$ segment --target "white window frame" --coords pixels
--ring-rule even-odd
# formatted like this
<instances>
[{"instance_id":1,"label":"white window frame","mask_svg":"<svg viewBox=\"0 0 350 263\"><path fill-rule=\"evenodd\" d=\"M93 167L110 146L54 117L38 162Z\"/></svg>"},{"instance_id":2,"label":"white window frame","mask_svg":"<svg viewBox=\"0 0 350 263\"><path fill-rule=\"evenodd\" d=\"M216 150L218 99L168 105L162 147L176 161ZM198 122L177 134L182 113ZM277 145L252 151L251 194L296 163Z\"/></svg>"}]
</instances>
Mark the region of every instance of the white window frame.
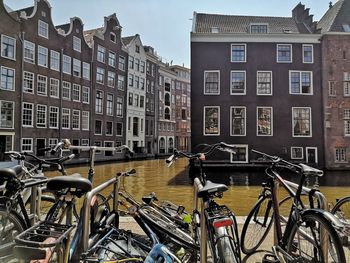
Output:
<instances>
[{"instance_id":1,"label":"white window frame","mask_svg":"<svg viewBox=\"0 0 350 263\"><path fill-rule=\"evenodd\" d=\"M290 149L290 156L291 160L303 160L304 158L304 151L303 147L296 146L292 146ZM299 157L293 156L293 149L301 149L301 157Z\"/></svg>"},{"instance_id":2,"label":"white window frame","mask_svg":"<svg viewBox=\"0 0 350 263\"><path fill-rule=\"evenodd\" d=\"M81 39L75 36L73 36L73 43L72 47L73 45L73 50L78 51L76 52L81 52Z\"/></svg>"},{"instance_id":3,"label":"white window frame","mask_svg":"<svg viewBox=\"0 0 350 263\"><path fill-rule=\"evenodd\" d=\"M105 127L106 125L105 130L105 135L108 136L113 136L113 132L114 126L113 128L114 124L113 126L113 121L106 121ZM107 132L107 123L111 123L112 125L111 133L109 135Z\"/></svg>"},{"instance_id":4,"label":"white window frame","mask_svg":"<svg viewBox=\"0 0 350 263\"><path fill-rule=\"evenodd\" d=\"M36 88L37 95L42 96L47 96L47 92L48 88L46 87L48 87L47 76L39 75L38 73L37 78L37 84L36 82L37 90ZM39 93L39 84L43 84L45 86L45 90L44 92L40 91ZM43 78L40 80L38 79Z\"/></svg>"},{"instance_id":5,"label":"white window frame","mask_svg":"<svg viewBox=\"0 0 350 263\"><path fill-rule=\"evenodd\" d=\"M244 70L231 70L230 75L230 95L246 95L246 88L247 84L246 71ZM241 93L233 93L232 90L232 77L233 73L244 73L244 91Z\"/></svg>"},{"instance_id":6,"label":"white window frame","mask_svg":"<svg viewBox=\"0 0 350 263\"><path fill-rule=\"evenodd\" d=\"M347 147L337 147L333 150L335 150L334 155L335 164L336 163L345 163L349 162L347 160ZM337 150L341 150L339 149L344 150L344 159L337 160Z\"/></svg>"},{"instance_id":7,"label":"white window frame","mask_svg":"<svg viewBox=\"0 0 350 263\"><path fill-rule=\"evenodd\" d=\"M80 130L80 125L81 111L76 109L72 109L72 130ZM75 120L77 120L77 127L75 127ZM77 119L74 118L77 117Z\"/></svg>"},{"instance_id":8,"label":"white window frame","mask_svg":"<svg viewBox=\"0 0 350 263\"><path fill-rule=\"evenodd\" d=\"M47 126L47 105L37 104L36 107L36 127L39 128L46 128ZM43 111L45 116L44 122L40 122L39 124L39 115L38 110L39 112L39 107L43 107L45 110Z\"/></svg>"},{"instance_id":9,"label":"white window frame","mask_svg":"<svg viewBox=\"0 0 350 263\"><path fill-rule=\"evenodd\" d=\"M37 63L39 66L47 68L48 66L48 48L38 45L37 48L38 48L37 53ZM45 57L45 59L44 63L41 63L41 61L40 57L43 56Z\"/></svg>"},{"instance_id":10,"label":"white window frame","mask_svg":"<svg viewBox=\"0 0 350 263\"><path fill-rule=\"evenodd\" d=\"M295 138L311 138L312 136L312 108L310 107L292 107L292 137ZM295 135L294 132L294 110L297 109L309 109L310 115L310 135Z\"/></svg>"},{"instance_id":11,"label":"white window frame","mask_svg":"<svg viewBox=\"0 0 350 263\"><path fill-rule=\"evenodd\" d=\"M256 94L259 96L272 96L273 94L273 72L271 71L262 71L258 70L256 76ZM258 88L259 82L259 73L270 73L270 85L271 89L270 93L260 93L259 90L259 86Z\"/></svg>"},{"instance_id":12,"label":"white window frame","mask_svg":"<svg viewBox=\"0 0 350 263\"><path fill-rule=\"evenodd\" d=\"M308 64L313 64L314 62L314 49L312 44L303 44L302 47L302 51L303 63ZM305 61L304 50L305 47L311 47L311 52L312 56L311 58L311 62L307 62Z\"/></svg>"},{"instance_id":13,"label":"white window frame","mask_svg":"<svg viewBox=\"0 0 350 263\"><path fill-rule=\"evenodd\" d=\"M103 121L100 119L95 119L94 126L94 135L102 135L103 133ZM101 133L96 133L96 121L99 121L101 124Z\"/></svg>"},{"instance_id":14,"label":"white window frame","mask_svg":"<svg viewBox=\"0 0 350 263\"><path fill-rule=\"evenodd\" d=\"M113 88L115 88L116 84L116 73L112 71L107 71L107 86ZM113 81L113 83L110 83L111 78Z\"/></svg>"},{"instance_id":15,"label":"white window frame","mask_svg":"<svg viewBox=\"0 0 350 263\"><path fill-rule=\"evenodd\" d=\"M310 96L314 95L313 92L313 72L311 71L305 71L293 70L289 70L289 94L292 95L301 95ZM302 93L302 73L310 73L310 86L311 92L309 93ZM298 93L292 93L292 81L291 74L293 73L299 73L299 86L300 92Z\"/></svg>"},{"instance_id":16,"label":"white window frame","mask_svg":"<svg viewBox=\"0 0 350 263\"><path fill-rule=\"evenodd\" d=\"M16 61L16 39L12 37L2 34L1 37L1 57L15 61ZM3 40L5 37L14 41L14 44L13 49L14 49L13 53L13 57L11 57L3 55Z\"/></svg>"},{"instance_id":17,"label":"white window frame","mask_svg":"<svg viewBox=\"0 0 350 263\"><path fill-rule=\"evenodd\" d=\"M114 95L111 93L107 93L106 96L106 115L109 116L113 116L114 114ZM113 99L110 102L109 97Z\"/></svg>"},{"instance_id":18,"label":"white window frame","mask_svg":"<svg viewBox=\"0 0 350 263\"><path fill-rule=\"evenodd\" d=\"M12 103L13 107L12 105L12 123L11 127L2 127L0 124L0 129L14 129L14 117L15 107L15 103L14 101L0 100L0 119L2 118L1 114L2 104L3 102L8 103Z\"/></svg>"},{"instance_id":19,"label":"white window frame","mask_svg":"<svg viewBox=\"0 0 350 263\"><path fill-rule=\"evenodd\" d=\"M230 136L239 137L247 136L246 135L247 118L247 110L245 106L231 106L230 109ZM244 134L233 134L232 125L232 119L233 115L232 113L234 108L244 109Z\"/></svg>"},{"instance_id":20,"label":"white window frame","mask_svg":"<svg viewBox=\"0 0 350 263\"><path fill-rule=\"evenodd\" d=\"M246 150L245 159L247 160L243 161L233 161L234 154L230 154L230 162L233 163L248 163L249 161L248 156L249 158L248 152L249 154L248 149L248 145L246 144L234 144L233 146L237 148L245 148Z\"/></svg>"},{"instance_id":21,"label":"white window frame","mask_svg":"<svg viewBox=\"0 0 350 263\"><path fill-rule=\"evenodd\" d=\"M59 108L54 106L50 106L49 109L49 128L52 129L58 129L59 127ZM55 118L56 122L56 126L50 124L52 124L51 120L53 118ZM54 115L56 115L56 117L52 116L54 117L51 118L51 114ZM54 108L54 112L53 110Z\"/></svg>"},{"instance_id":22,"label":"white window frame","mask_svg":"<svg viewBox=\"0 0 350 263\"><path fill-rule=\"evenodd\" d=\"M24 152L33 152L33 138L22 138L21 141L21 151ZM24 147L24 146L28 146L31 148L28 150L24 150L23 146ZM27 144L24 144L24 141L27 140L31 143Z\"/></svg>"},{"instance_id":23,"label":"white window frame","mask_svg":"<svg viewBox=\"0 0 350 263\"><path fill-rule=\"evenodd\" d=\"M55 98L59 98L60 90L60 82L59 80L54 78L50 78L50 87L49 85L50 89L50 97ZM53 91L52 93L53 90L55 94L56 94L58 95L53 95ZM56 83L53 83L54 82Z\"/></svg>"},{"instance_id":24,"label":"white window frame","mask_svg":"<svg viewBox=\"0 0 350 263\"><path fill-rule=\"evenodd\" d=\"M96 67L96 79L96 83L103 84L104 84L105 76L105 69L100 67ZM101 76L102 78L102 80L100 80L97 76Z\"/></svg>"},{"instance_id":25,"label":"white window frame","mask_svg":"<svg viewBox=\"0 0 350 263\"><path fill-rule=\"evenodd\" d=\"M125 57L120 55L119 56L118 65L118 69L122 71L125 71ZM121 63L121 61L124 61L124 63Z\"/></svg>"},{"instance_id":26,"label":"white window frame","mask_svg":"<svg viewBox=\"0 0 350 263\"><path fill-rule=\"evenodd\" d=\"M24 43L24 52L23 57L24 61L28 63L35 64L35 43L33 43L29 41L25 40ZM28 50L28 54L30 54L30 57L26 56L26 50Z\"/></svg>"},{"instance_id":27,"label":"white window frame","mask_svg":"<svg viewBox=\"0 0 350 263\"><path fill-rule=\"evenodd\" d=\"M337 93L336 88L336 81L332 80L331 80L329 81L328 82L328 96L331 97L336 97Z\"/></svg>"},{"instance_id":28,"label":"white window frame","mask_svg":"<svg viewBox=\"0 0 350 263\"><path fill-rule=\"evenodd\" d=\"M71 98L72 96L72 101L79 102L81 101L81 86L77 84L73 83L72 87L72 91ZM76 97L77 94L77 99Z\"/></svg>"},{"instance_id":29,"label":"white window frame","mask_svg":"<svg viewBox=\"0 0 350 263\"><path fill-rule=\"evenodd\" d=\"M16 78L16 73L15 69L3 66L1 66L0 71L1 69L0 74L0 82L2 85L2 71L3 69L12 70L13 72L13 82L12 89L5 89L0 86L0 90L11 91L15 91L16 83L15 84ZM33 81L34 83L34 80ZM6 83L7 85L7 82Z\"/></svg>"},{"instance_id":30,"label":"white window frame","mask_svg":"<svg viewBox=\"0 0 350 263\"><path fill-rule=\"evenodd\" d=\"M221 133L220 126L220 116L221 118L220 111L220 106L204 106L203 109L203 136L220 136L220 131ZM205 112L207 108L217 108L218 110L218 133L216 134L206 134L205 129Z\"/></svg>"},{"instance_id":31,"label":"white window frame","mask_svg":"<svg viewBox=\"0 0 350 263\"><path fill-rule=\"evenodd\" d=\"M27 71L23 71L23 84L22 82L23 88L23 92L27 93L34 94L35 84L35 80L34 76L35 77L34 73ZM25 77L26 74L31 76L31 91L28 91L24 89L24 83L27 82L25 81L30 79L26 78Z\"/></svg>"},{"instance_id":32,"label":"white window frame","mask_svg":"<svg viewBox=\"0 0 350 263\"><path fill-rule=\"evenodd\" d=\"M308 154L308 150L313 149L315 150L315 163L318 163L318 151L317 147L306 147L305 152L306 150L306 163L309 163Z\"/></svg>"},{"instance_id":33,"label":"white window frame","mask_svg":"<svg viewBox=\"0 0 350 263\"><path fill-rule=\"evenodd\" d=\"M243 43L232 43L230 47L231 47L230 52L231 60L230 58L231 63L246 63L247 61L247 44ZM233 56L232 51L233 46L244 46L244 60L240 61L242 60L233 60Z\"/></svg>"},{"instance_id":34,"label":"white window frame","mask_svg":"<svg viewBox=\"0 0 350 263\"><path fill-rule=\"evenodd\" d=\"M103 114L104 108L103 109L104 101L104 92L101 90L96 90L95 103L95 113L100 115ZM101 94L100 98L99 96L98 98L98 94ZM100 103L97 103L98 102Z\"/></svg>"},{"instance_id":35,"label":"white window frame","mask_svg":"<svg viewBox=\"0 0 350 263\"><path fill-rule=\"evenodd\" d=\"M67 108L62 108L61 111L61 128L65 130L69 130L71 126L70 121L71 123L71 110ZM63 119L65 117L67 117L68 115L68 127L64 127L63 124L64 124ZM68 111L66 112L64 114L64 111Z\"/></svg>"},{"instance_id":36,"label":"white window frame","mask_svg":"<svg viewBox=\"0 0 350 263\"><path fill-rule=\"evenodd\" d=\"M276 47L276 62L279 63L292 63L293 61L293 48L292 44L277 44ZM279 46L289 46L290 48L290 60L288 61L281 61L280 62L278 53L279 49Z\"/></svg>"},{"instance_id":37,"label":"white window frame","mask_svg":"<svg viewBox=\"0 0 350 263\"><path fill-rule=\"evenodd\" d=\"M82 98L82 103L86 104L90 104L90 87L84 86L82 86L82 93L81 100ZM86 97L87 99L87 100L85 99ZM83 96L86 95L88 96Z\"/></svg>"},{"instance_id":38,"label":"white window frame","mask_svg":"<svg viewBox=\"0 0 350 263\"><path fill-rule=\"evenodd\" d=\"M70 86L72 86L70 82L64 81L62 83L62 96L61 96L63 100L67 100L70 101L71 99L71 93L72 87ZM65 95L65 90L68 91L69 96L65 96L66 94ZM68 85L64 86L66 85L64 84L70 84Z\"/></svg>"},{"instance_id":39,"label":"white window frame","mask_svg":"<svg viewBox=\"0 0 350 263\"><path fill-rule=\"evenodd\" d=\"M88 111L82 111L81 114L81 127L83 131L89 131L90 125L90 112Z\"/></svg>"},{"instance_id":40,"label":"white window frame","mask_svg":"<svg viewBox=\"0 0 350 263\"><path fill-rule=\"evenodd\" d=\"M21 117L21 121L22 127L34 127L34 105L33 103L23 102L22 107ZM25 110L29 110L24 108L24 107L25 103L27 105L31 105L31 121L30 119L31 124L23 124L24 118L23 119L24 111Z\"/></svg>"},{"instance_id":41,"label":"white window frame","mask_svg":"<svg viewBox=\"0 0 350 263\"><path fill-rule=\"evenodd\" d=\"M96 57L97 61L98 61L102 63L105 63L106 55L106 51L105 47L101 46L102 45L97 45L97 54L96 52L97 59Z\"/></svg>"},{"instance_id":42,"label":"white window frame","mask_svg":"<svg viewBox=\"0 0 350 263\"><path fill-rule=\"evenodd\" d=\"M203 88L203 94L206 95L220 95L220 70L206 70L204 71ZM206 92L206 74L209 73L218 73L218 92L216 93L210 93ZM176 84L180 84L179 82Z\"/></svg>"},{"instance_id":43,"label":"white window frame","mask_svg":"<svg viewBox=\"0 0 350 263\"><path fill-rule=\"evenodd\" d=\"M56 51L52 50L50 50L50 69L57 71L60 71L60 53Z\"/></svg>"},{"instance_id":44,"label":"white window frame","mask_svg":"<svg viewBox=\"0 0 350 263\"><path fill-rule=\"evenodd\" d=\"M108 65L114 68L116 67L117 59L116 53L111 51L109 51L108 54ZM114 55L114 60L113 58ZM114 65L113 63L114 61Z\"/></svg>"},{"instance_id":45,"label":"white window frame","mask_svg":"<svg viewBox=\"0 0 350 263\"><path fill-rule=\"evenodd\" d=\"M81 61L77 59L73 58L73 76L78 77L80 78L81 76Z\"/></svg>"},{"instance_id":46,"label":"white window frame","mask_svg":"<svg viewBox=\"0 0 350 263\"><path fill-rule=\"evenodd\" d=\"M257 106L256 111L256 136L269 137L273 136L273 107L267 106ZM259 134L259 122L258 124L259 117L258 113L259 109L265 109L263 108L270 109L271 113L270 120L271 118L271 134L266 134L268 135L263 134Z\"/></svg>"},{"instance_id":47,"label":"white window frame","mask_svg":"<svg viewBox=\"0 0 350 263\"><path fill-rule=\"evenodd\" d=\"M66 74L71 75L72 69L72 64L71 57L67 55L63 55L63 61L62 72ZM69 69L65 67L68 67L69 65Z\"/></svg>"},{"instance_id":48,"label":"white window frame","mask_svg":"<svg viewBox=\"0 0 350 263\"><path fill-rule=\"evenodd\" d=\"M38 20L38 35L47 39L49 39L49 28L48 23L45 22L41 20Z\"/></svg>"},{"instance_id":49,"label":"white window frame","mask_svg":"<svg viewBox=\"0 0 350 263\"><path fill-rule=\"evenodd\" d=\"M86 62L83 62L83 71L82 75L83 79L90 80L90 64Z\"/></svg>"}]
</instances>

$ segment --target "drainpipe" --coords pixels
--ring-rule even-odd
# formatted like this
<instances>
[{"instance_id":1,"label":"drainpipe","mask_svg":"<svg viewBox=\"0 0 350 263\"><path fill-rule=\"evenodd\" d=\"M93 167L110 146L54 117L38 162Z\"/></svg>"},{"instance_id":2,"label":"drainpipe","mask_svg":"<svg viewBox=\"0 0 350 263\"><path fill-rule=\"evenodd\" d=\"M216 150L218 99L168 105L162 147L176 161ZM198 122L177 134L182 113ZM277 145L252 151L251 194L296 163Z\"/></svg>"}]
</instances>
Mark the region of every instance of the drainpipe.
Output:
<instances>
[{"instance_id":1,"label":"drainpipe","mask_svg":"<svg viewBox=\"0 0 350 263\"><path fill-rule=\"evenodd\" d=\"M60 110L59 114L58 123L59 127L58 132L59 141L62 140L62 115L63 101L62 97L63 89L63 58L64 50L65 49L61 48L61 55L60 76Z\"/></svg>"},{"instance_id":2,"label":"drainpipe","mask_svg":"<svg viewBox=\"0 0 350 263\"><path fill-rule=\"evenodd\" d=\"M20 78L20 86L21 84L20 93L20 103L19 107L20 111L20 122L19 127L20 125L19 134L19 152L21 149L21 140L23 136L23 129L22 124L23 118L22 114L23 106L23 102L24 98L23 93L23 79L24 61L24 48L25 32L22 31L20 35L19 34L19 39L22 44L21 64L21 66L20 73L21 71Z\"/></svg>"},{"instance_id":3,"label":"drainpipe","mask_svg":"<svg viewBox=\"0 0 350 263\"><path fill-rule=\"evenodd\" d=\"M93 131L93 115L94 111L93 102L93 90L94 76L93 71L94 73L94 41L92 41L92 52L90 70L90 105L89 109L90 113L90 117L89 122L90 122L89 135L89 144L92 145Z\"/></svg>"}]
</instances>

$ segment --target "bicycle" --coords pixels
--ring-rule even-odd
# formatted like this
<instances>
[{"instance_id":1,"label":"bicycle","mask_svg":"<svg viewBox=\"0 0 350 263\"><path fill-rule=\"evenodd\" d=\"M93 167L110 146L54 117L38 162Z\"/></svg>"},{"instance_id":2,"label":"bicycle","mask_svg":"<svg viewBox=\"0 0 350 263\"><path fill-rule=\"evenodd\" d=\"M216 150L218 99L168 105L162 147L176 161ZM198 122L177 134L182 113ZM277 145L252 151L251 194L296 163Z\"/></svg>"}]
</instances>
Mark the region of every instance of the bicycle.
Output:
<instances>
[{"instance_id":1,"label":"bicycle","mask_svg":"<svg viewBox=\"0 0 350 263\"><path fill-rule=\"evenodd\" d=\"M268 177L268 182L263 184L262 191L257 202L253 207L246 220L243 226L241 237L241 248L244 253L249 254L253 253L258 248L265 238L273 223L277 242L272 248L273 252L264 256L263 262L345 262L344 252L336 228L342 229L345 226L329 212L315 208L307 208L302 201L301 197L303 186L307 176L322 176L324 172L308 166L304 164L293 164L282 159L282 158L254 150L251 151L261 156L271 164L264 170ZM282 232L281 221L284 217L280 214L279 207L280 203L277 194L277 184L281 184L293 201L290 210L289 215L286 219L286 223L284 231ZM281 168L285 168L299 175L300 181L295 192L280 175L278 171Z\"/></svg>"},{"instance_id":2,"label":"bicycle","mask_svg":"<svg viewBox=\"0 0 350 263\"><path fill-rule=\"evenodd\" d=\"M207 235L210 246L211 252L214 262L241 262L241 258L239 246L238 232L236 219L234 215L227 206L217 204L214 198L221 198L223 194L228 188L226 185L213 183L206 179L206 175L203 171L203 161L216 150L224 151L235 155L235 146L221 142L209 146L206 152L194 154L175 150L173 155L166 160L169 166L180 157L183 156L191 160L196 160L199 164L199 177L194 178L194 203L192 229L194 236L200 246L200 262L206 262L207 258ZM198 210L198 199L202 200L200 213Z\"/></svg>"}]
</instances>

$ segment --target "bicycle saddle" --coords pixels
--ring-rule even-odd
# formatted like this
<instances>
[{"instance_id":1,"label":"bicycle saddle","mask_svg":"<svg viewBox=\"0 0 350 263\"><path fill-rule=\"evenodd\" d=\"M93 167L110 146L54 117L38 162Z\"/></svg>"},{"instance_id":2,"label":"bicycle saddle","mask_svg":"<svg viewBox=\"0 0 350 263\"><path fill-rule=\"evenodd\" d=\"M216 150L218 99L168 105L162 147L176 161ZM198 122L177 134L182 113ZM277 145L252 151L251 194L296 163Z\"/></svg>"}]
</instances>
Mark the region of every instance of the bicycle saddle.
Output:
<instances>
[{"instance_id":1,"label":"bicycle saddle","mask_svg":"<svg viewBox=\"0 0 350 263\"><path fill-rule=\"evenodd\" d=\"M309 166L301 163L299 165L301 168L303 173L307 176L319 176L319 177L323 176L323 171Z\"/></svg>"},{"instance_id":2,"label":"bicycle saddle","mask_svg":"<svg viewBox=\"0 0 350 263\"><path fill-rule=\"evenodd\" d=\"M72 176L58 176L48 180L47 185L47 189L53 191L58 191L63 190L69 188L71 193L75 195L79 196L88 192L92 189L92 185L90 181L86 178L77 176L70 177Z\"/></svg>"},{"instance_id":3,"label":"bicycle saddle","mask_svg":"<svg viewBox=\"0 0 350 263\"><path fill-rule=\"evenodd\" d=\"M218 184L214 183L209 180L207 180L206 183L202 189L198 191L198 197L202 198L203 197L210 195L212 195L216 193L221 193L229 189L228 188L225 184Z\"/></svg>"},{"instance_id":4,"label":"bicycle saddle","mask_svg":"<svg viewBox=\"0 0 350 263\"><path fill-rule=\"evenodd\" d=\"M17 177L21 174L23 170L21 166L19 165L18 165L11 168L4 168L0 169L0 175L1 181L6 180L8 180Z\"/></svg>"}]
</instances>

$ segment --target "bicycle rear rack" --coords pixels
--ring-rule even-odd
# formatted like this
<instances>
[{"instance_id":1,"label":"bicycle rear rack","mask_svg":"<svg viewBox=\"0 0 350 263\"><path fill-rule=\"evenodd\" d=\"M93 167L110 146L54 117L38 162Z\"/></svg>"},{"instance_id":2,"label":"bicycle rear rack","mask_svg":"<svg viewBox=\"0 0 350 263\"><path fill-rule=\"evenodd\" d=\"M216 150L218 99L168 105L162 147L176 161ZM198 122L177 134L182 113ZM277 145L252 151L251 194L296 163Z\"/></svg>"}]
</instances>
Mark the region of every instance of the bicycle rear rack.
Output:
<instances>
[{"instance_id":1,"label":"bicycle rear rack","mask_svg":"<svg viewBox=\"0 0 350 263\"><path fill-rule=\"evenodd\" d=\"M38 253L36 256L42 258L45 254L45 249L48 248L54 249L58 246L62 246L63 242L68 238L71 232L75 226L72 226L42 221L26 230L20 234L15 238L15 251L16 255L23 259L28 259L29 256L32 259L38 259L32 254Z\"/></svg>"},{"instance_id":2,"label":"bicycle rear rack","mask_svg":"<svg viewBox=\"0 0 350 263\"><path fill-rule=\"evenodd\" d=\"M225 205L218 205L218 206L206 208L205 210L205 214L207 219L211 224L215 220L221 219L227 217L232 217L233 215L232 211Z\"/></svg>"}]
</instances>

